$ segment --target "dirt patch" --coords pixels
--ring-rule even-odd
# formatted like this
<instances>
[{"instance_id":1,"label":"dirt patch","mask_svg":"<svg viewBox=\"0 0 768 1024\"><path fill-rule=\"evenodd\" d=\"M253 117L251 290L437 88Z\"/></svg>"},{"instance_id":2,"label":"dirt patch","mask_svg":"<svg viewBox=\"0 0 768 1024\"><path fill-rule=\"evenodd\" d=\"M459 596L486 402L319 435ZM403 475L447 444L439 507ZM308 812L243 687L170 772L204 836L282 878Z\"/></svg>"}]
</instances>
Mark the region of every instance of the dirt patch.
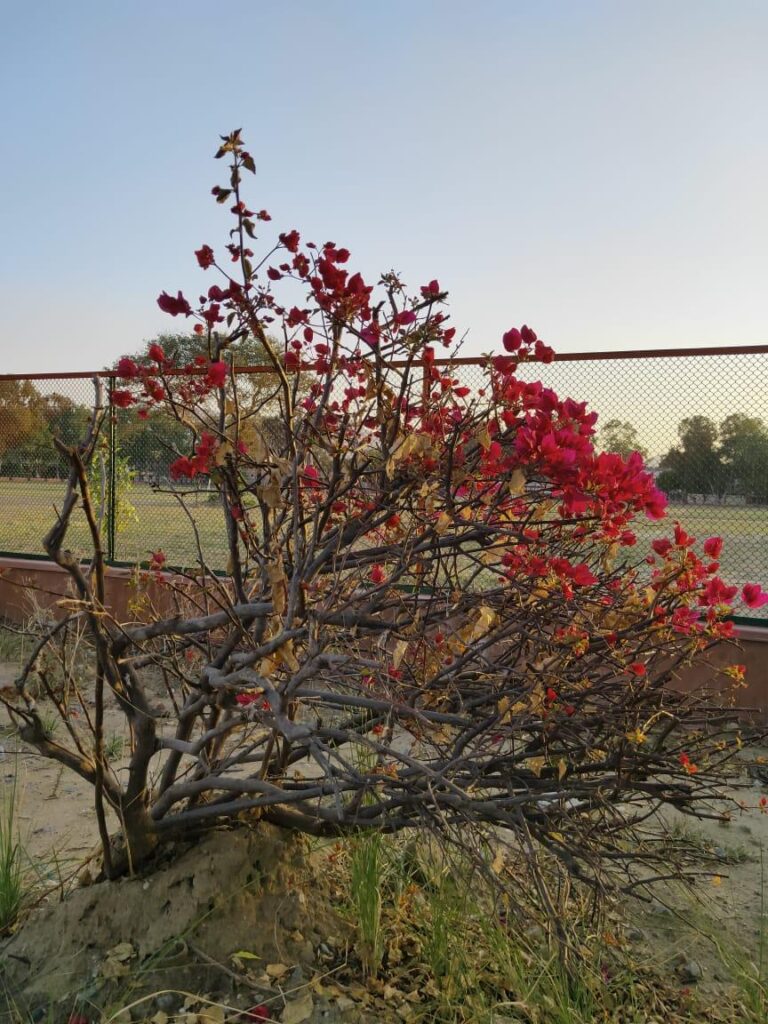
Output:
<instances>
[{"instance_id":1,"label":"dirt patch","mask_svg":"<svg viewBox=\"0 0 768 1024\"><path fill-rule=\"evenodd\" d=\"M233 952L247 951L256 963L312 967L319 948L342 947L345 925L333 911L318 871L314 868L303 838L260 823L256 829L243 828L210 833L147 876L102 883L73 891L63 902L40 908L0 950L6 987L15 1001L33 1008L83 995L101 1005L117 992L121 978L130 973L141 981L133 993L187 983L206 984L198 952L223 965L230 963ZM184 966L195 960L194 978Z\"/></svg>"},{"instance_id":2,"label":"dirt patch","mask_svg":"<svg viewBox=\"0 0 768 1024\"><path fill-rule=\"evenodd\" d=\"M259 971L268 963L283 964L310 979L332 967L343 954L348 929L335 912L320 868L313 864L303 839L258 825L257 830L233 829L209 834L146 877L75 889L64 901L38 909L13 938L0 945L0 1007L4 983L16 1002L35 1010L60 1000L79 996L99 1005L118 995L127 970L132 980L131 996L172 986L211 992L235 1001L233 986L225 993L221 988L223 974L192 951L231 967L231 955L241 949L255 954ZM631 899L621 908L630 925L628 932L638 959L654 961L673 984L691 987L715 1000L726 993L739 969L757 962L764 944L768 953L768 859L768 805L761 807L760 798L768 793L768 750L750 750L744 761L744 789L731 791L744 810L732 810L729 820L700 821L669 812L664 823L674 836L696 846L702 854L700 879L693 890L674 886L660 887L651 903ZM29 857L40 874L54 880L72 874L98 842L91 786L17 742L0 710L0 778L4 785L18 784L20 833ZM126 726L120 712L109 710L106 722L107 737L119 737ZM0 686L10 684L18 669L0 663ZM117 777L126 770L127 762L118 752L110 764ZM164 695L159 687L151 699L161 705ZM329 1022L346 1018L330 1013L319 1019ZM117 948L126 959L120 960L109 953Z\"/></svg>"},{"instance_id":3,"label":"dirt patch","mask_svg":"<svg viewBox=\"0 0 768 1024\"><path fill-rule=\"evenodd\" d=\"M767 951L768 930L768 805L761 805L761 799L768 796L768 768L762 770L760 762L766 762L766 750L751 752L744 764L744 788L729 790L729 794L742 808L731 809L725 818L698 820L668 809L663 816L671 837L695 847L700 854L699 877L692 887L675 883L658 885L651 901L629 900L623 907L633 927L638 951L652 956L662 969L702 992L716 997L726 993L741 972L753 973ZM757 767L756 777L749 771Z\"/></svg>"}]
</instances>

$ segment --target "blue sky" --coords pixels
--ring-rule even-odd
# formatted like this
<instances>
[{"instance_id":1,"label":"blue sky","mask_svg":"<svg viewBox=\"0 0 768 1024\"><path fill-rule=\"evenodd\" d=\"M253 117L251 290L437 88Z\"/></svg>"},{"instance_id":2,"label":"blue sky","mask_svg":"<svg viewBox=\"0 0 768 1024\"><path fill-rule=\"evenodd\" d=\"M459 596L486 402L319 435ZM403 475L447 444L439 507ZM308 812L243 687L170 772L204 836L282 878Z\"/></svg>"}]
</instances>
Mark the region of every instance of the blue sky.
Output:
<instances>
[{"instance_id":1,"label":"blue sky","mask_svg":"<svg viewBox=\"0 0 768 1024\"><path fill-rule=\"evenodd\" d=\"M467 353L489 352L507 327L527 321L559 351L768 342L768 307L765 299L768 246L768 6L763 2L487 0L324 0L231 0L225 5L193 0L4 3L0 55L1 135L0 366L1 371L87 369L104 365L175 322L159 313L154 300L162 288L196 294L203 279L191 252L202 243L223 243L228 219L208 194L220 167L211 160L219 133L241 126L258 164L250 205L269 209L279 229L299 228L305 237L347 245L365 278L395 266L414 287L436 276L451 292L451 311L459 331L468 330Z\"/></svg>"}]
</instances>

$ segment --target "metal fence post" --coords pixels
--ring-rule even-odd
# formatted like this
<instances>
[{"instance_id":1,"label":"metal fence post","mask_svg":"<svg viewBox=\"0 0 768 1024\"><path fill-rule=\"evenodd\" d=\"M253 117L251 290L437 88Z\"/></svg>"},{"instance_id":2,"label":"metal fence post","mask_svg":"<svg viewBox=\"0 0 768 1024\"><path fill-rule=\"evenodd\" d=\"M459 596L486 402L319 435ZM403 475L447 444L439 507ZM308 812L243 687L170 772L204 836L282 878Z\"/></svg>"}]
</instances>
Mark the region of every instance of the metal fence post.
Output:
<instances>
[{"instance_id":1,"label":"metal fence post","mask_svg":"<svg viewBox=\"0 0 768 1024\"><path fill-rule=\"evenodd\" d=\"M109 404L108 455L107 476L107 559L110 563L116 559L116 526L117 506L116 483L116 447L117 443L116 434L116 409L110 397Z\"/></svg>"}]
</instances>

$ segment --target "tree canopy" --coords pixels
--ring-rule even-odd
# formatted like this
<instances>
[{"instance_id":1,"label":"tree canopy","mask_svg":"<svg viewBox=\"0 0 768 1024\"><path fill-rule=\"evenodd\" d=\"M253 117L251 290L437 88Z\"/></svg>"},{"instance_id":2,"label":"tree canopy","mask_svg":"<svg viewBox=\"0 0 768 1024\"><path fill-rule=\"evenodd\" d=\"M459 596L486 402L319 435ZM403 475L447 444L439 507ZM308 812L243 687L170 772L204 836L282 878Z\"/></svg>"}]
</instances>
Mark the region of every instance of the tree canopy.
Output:
<instances>
[{"instance_id":1,"label":"tree canopy","mask_svg":"<svg viewBox=\"0 0 768 1024\"><path fill-rule=\"evenodd\" d=\"M602 424L598 433L599 445L604 451L619 454L626 458L633 452L637 452L645 459L647 455L647 450L640 442L637 430L632 423L615 418Z\"/></svg>"},{"instance_id":2,"label":"tree canopy","mask_svg":"<svg viewBox=\"0 0 768 1024\"><path fill-rule=\"evenodd\" d=\"M667 492L709 495L721 499L727 494L740 495L751 501L768 502L768 431L761 419L734 412L724 419L719 426L706 416L698 415L683 419L678 426L679 444L673 447L662 459L658 485Z\"/></svg>"}]
</instances>

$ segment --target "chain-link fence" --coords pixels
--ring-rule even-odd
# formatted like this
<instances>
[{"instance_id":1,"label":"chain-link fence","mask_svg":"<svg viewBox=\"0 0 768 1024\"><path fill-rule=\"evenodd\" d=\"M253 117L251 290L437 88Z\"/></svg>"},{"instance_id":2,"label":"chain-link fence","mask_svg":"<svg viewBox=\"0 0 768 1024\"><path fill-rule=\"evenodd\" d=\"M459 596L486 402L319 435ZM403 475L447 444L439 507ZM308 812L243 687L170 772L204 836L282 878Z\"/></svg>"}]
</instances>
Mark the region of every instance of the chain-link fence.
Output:
<instances>
[{"instance_id":1,"label":"chain-link fence","mask_svg":"<svg viewBox=\"0 0 768 1024\"><path fill-rule=\"evenodd\" d=\"M735 583L768 581L768 346L723 349L561 355L552 364L524 363L517 370L522 379L540 381L563 397L585 400L599 413L597 446L623 454L640 449L661 488L669 494L671 518L679 518L700 538L718 534L724 538L722 576ZM102 512L109 556L117 563L145 562L150 551L161 546L172 564L189 565L196 561L199 543L209 564L226 564L225 544L216 493L202 489L187 497L185 510L165 485L175 452L188 449L188 433L171 418L156 414L142 421L131 410L115 409L93 468L91 481ZM94 387L89 375L0 377L0 553L41 556L43 536L52 523L63 492L64 464L52 441L56 435L66 443L81 438L93 401ZM484 359L459 359L443 368L475 390L488 381ZM69 545L87 547L84 520L75 516ZM639 552L665 527L639 523ZM251 375L256 388L265 380L264 373ZM768 607L758 614L768 619Z\"/></svg>"}]
</instances>

